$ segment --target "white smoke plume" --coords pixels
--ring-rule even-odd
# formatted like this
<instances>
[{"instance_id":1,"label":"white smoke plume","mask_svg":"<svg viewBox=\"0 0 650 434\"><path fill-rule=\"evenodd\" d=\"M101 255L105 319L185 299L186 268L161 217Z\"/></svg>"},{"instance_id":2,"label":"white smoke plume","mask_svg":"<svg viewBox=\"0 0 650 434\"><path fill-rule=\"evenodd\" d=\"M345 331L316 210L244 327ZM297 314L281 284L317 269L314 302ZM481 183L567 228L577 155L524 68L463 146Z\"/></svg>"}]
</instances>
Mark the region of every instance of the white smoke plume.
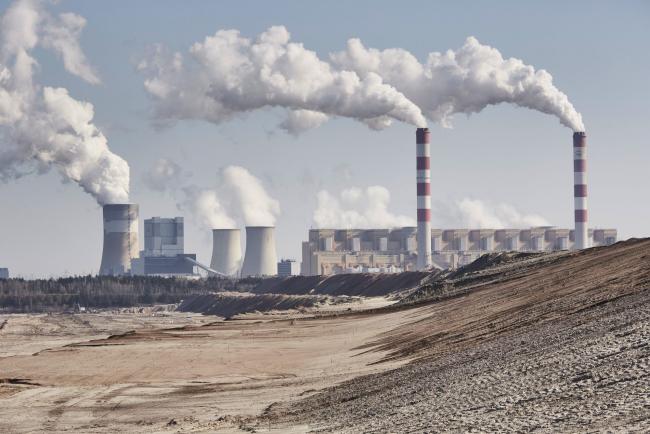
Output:
<instances>
[{"instance_id":1,"label":"white smoke plume","mask_svg":"<svg viewBox=\"0 0 650 434\"><path fill-rule=\"evenodd\" d=\"M87 63L78 43L78 36L85 23L83 18L73 14L63 14L55 18L47 12L38 0L20 0L13 3L2 16L0 23L0 143L0 180L7 182L33 172L44 173L53 168L57 169L65 181L74 181L95 198L99 204L128 202L129 186L129 167L125 160L112 153L108 147L106 138L93 123L94 110L92 104L73 99L65 88L42 87L34 82L34 72L38 67L38 62L31 54L37 46L54 49L63 58L65 68L70 72L91 83L98 83L99 79Z\"/></svg>"},{"instance_id":2,"label":"white smoke plume","mask_svg":"<svg viewBox=\"0 0 650 434\"><path fill-rule=\"evenodd\" d=\"M388 209L390 201L390 191L382 186L370 186L365 189L354 187L342 190L337 197L322 189L317 195L317 208L313 214L314 223L319 228L344 228L348 229L369 228L389 228L409 226L415 226L415 220L410 217L391 213Z\"/></svg>"},{"instance_id":3,"label":"white smoke plume","mask_svg":"<svg viewBox=\"0 0 650 434\"><path fill-rule=\"evenodd\" d=\"M235 203L240 211L244 221L247 226L274 226L277 218L280 212L280 206L278 201L274 199L268 194L261 181L250 173L247 169L239 166L229 166L224 169L222 174L223 180L223 193Z\"/></svg>"},{"instance_id":4,"label":"white smoke plume","mask_svg":"<svg viewBox=\"0 0 650 434\"><path fill-rule=\"evenodd\" d=\"M179 208L188 212L193 216L200 225L209 229L229 229L236 228L236 222L229 215L222 203L216 191L209 189L204 189L191 185L182 188L184 199L177 204Z\"/></svg>"},{"instance_id":5,"label":"white smoke plume","mask_svg":"<svg viewBox=\"0 0 650 434\"><path fill-rule=\"evenodd\" d=\"M62 59L66 70L92 84L99 84L101 81L94 70L87 62L79 44L79 37L81 32L86 25L86 21L83 17L73 13L63 13L56 17L51 17L46 20L44 28L43 41L44 46L55 51Z\"/></svg>"},{"instance_id":6,"label":"white smoke plume","mask_svg":"<svg viewBox=\"0 0 650 434\"><path fill-rule=\"evenodd\" d=\"M210 229L228 229L236 227L234 216L242 219L247 226L273 226L280 212L279 202L270 196L261 181L244 168L239 166L228 166L218 172L218 182L215 188L202 188L185 182L192 174L183 171L180 165L170 159L160 158L144 176L145 183L153 190L161 192L168 192L175 198L179 209L189 212L201 225Z\"/></svg>"},{"instance_id":7,"label":"white smoke plume","mask_svg":"<svg viewBox=\"0 0 650 434\"><path fill-rule=\"evenodd\" d=\"M159 158L148 172L144 174L143 179L144 183L151 189L155 191L162 192L179 188L184 182L184 178L189 177L191 173L185 173L179 164L167 158Z\"/></svg>"},{"instance_id":8,"label":"white smoke plume","mask_svg":"<svg viewBox=\"0 0 650 434\"><path fill-rule=\"evenodd\" d=\"M449 128L452 115L456 113L470 114L479 112L489 105L509 103L556 116L563 125L576 131L585 131L581 115L576 111L566 95L554 86L551 74L542 69L538 70L516 58L504 58L497 49L480 43L475 37L468 37L462 47L456 51L449 50L444 53L434 52L429 53L426 63L420 63L416 57L408 51L398 48L379 50L365 47L359 39L349 39L346 50L331 55L332 62L341 69L354 71L363 79L369 74L376 74L418 105L427 118Z\"/></svg>"},{"instance_id":9,"label":"white smoke plume","mask_svg":"<svg viewBox=\"0 0 650 434\"><path fill-rule=\"evenodd\" d=\"M313 214L314 225L319 228L339 228L350 229L375 228L379 229L412 226L416 226L416 222L412 217L394 214L389 211L390 199L390 191L382 186L370 186L365 189L354 187L342 190L338 195L334 195L323 189L317 195L317 207ZM432 207L433 226L441 228L487 228L491 229L514 228L527 228L537 226L548 226L549 222L539 215L521 213L511 205L503 203L495 204L476 199L465 198L460 200L436 201Z\"/></svg>"},{"instance_id":10,"label":"white smoke plume","mask_svg":"<svg viewBox=\"0 0 650 434\"><path fill-rule=\"evenodd\" d=\"M288 118L280 127L296 134L308 127L318 126L329 116L343 116L376 125L378 119L394 119L424 127L426 122L419 108L393 87L384 83L379 75L370 72L362 78L353 71L337 69L301 44L290 41L290 34L284 26L273 26L253 40L244 37L236 30L221 30L192 45L189 51L189 59L180 53L166 53L162 47L157 47L152 55L140 63L139 69L147 76L144 87L157 102L156 113L158 120L163 123L184 119L201 119L216 123L221 123L246 112L267 107L281 107L288 109Z\"/></svg>"},{"instance_id":11,"label":"white smoke plume","mask_svg":"<svg viewBox=\"0 0 650 434\"><path fill-rule=\"evenodd\" d=\"M554 86L551 74L544 70L538 70L516 58L504 58L497 49L481 44L475 37L468 37L461 49L430 53L423 64L410 52L399 48L380 50L365 47L359 39L349 39L346 50L329 55L329 61L323 60L299 43L291 42L289 33L284 26L270 28L253 40L242 37L237 30L222 30L191 46L188 59L182 53L167 53L159 45L151 56L140 63L139 68L146 76L145 88L155 100L157 120L162 123L185 119L201 119L216 123L227 121L237 115L265 107L282 107L288 109L288 118L279 126L293 135L318 126L330 117L339 116L355 119L377 130L387 128L394 119L424 127L424 116L446 127L450 126L455 113L475 114L490 105L509 103L556 116L562 124L576 131L584 131L582 119L565 94Z\"/></svg>"},{"instance_id":12,"label":"white smoke plume","mask_svg":"<svg viewBox=\"0 0 650 434\"><path fill-rule=\"evenodd\" d=\"M299 109L300 110L290 110L285 120L279 124L280 128L295 136L306 131L319 127L322 124L329 119L329 116L319 112Z\"/></svg>"},{"instance_id":13,"label":"white smoke plume","mask_svg":"<svg viewBox=\"0 0 650 434\"><path fill-rule=\"evenodd\" d=\"M481 228L492 229L515 228L527 228L537 226L549 226L548 221L539 215L531 214L522 214L511 205L503 203L493 204L477 199L465 198L460 200L450 201L436 201L432 207L432 214L433 224L439 227L454 228Z\"/></svg>"}]
</instances>

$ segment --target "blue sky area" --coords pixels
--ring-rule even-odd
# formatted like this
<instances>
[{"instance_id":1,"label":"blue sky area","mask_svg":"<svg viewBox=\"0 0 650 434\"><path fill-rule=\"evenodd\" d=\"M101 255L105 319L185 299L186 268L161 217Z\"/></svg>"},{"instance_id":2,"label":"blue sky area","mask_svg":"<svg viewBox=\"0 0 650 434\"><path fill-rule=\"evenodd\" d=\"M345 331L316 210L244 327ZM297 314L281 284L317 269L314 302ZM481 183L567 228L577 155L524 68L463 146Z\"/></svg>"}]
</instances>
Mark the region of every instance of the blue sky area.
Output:
<instances>
[{"instance_id":1,"label":"blue sky area","mask_svg":"<svg viewBox=\"0 0 650 434\"><path fill-rule=\"evenodd\" d=\"M170 196L148 190L141 177L159 157L171 158L192 173L192 181L199 185L213 185L218 169L233 164L244 166L261 179L283 208L277 224L278 256L300 259L300 244L311 227L317 192L323 188L333 193L350 186L384 185L391 193L390 211L411 216L415 211L413 126L397 124L379 133L351 120L335 119L296 138L274 128L282 118L276 110L263 110L220 125L199 121L184 121L162 131L151 127L152 102L135 67L152 44L159 43L186 53L190 45L221 29L235 28L251 39L272 25L285 25L295 39L325 58L331 52L343 50L348 38L359 37L367 47L408 49L423 62L429 52L459 48L469 35L496 48L506 57L517 57L552 74L555 82L582 114L588 133L590 227L617 227L620 238L650 236L650 143L648 132L650 116L650 54L650 1L443 2L421 1L390 2L376 1L334 2L278 1L114 1L96 2L68 0L50 7L55 11L72 11L88 19L80 40L86 55L103 81L94 87L65 72L57 58L49 52L35 52L41 66L37 81L45 85L65 86L75 98L94 103L96 123L108 137L111 150L128 160L131 167L131 200L140 204L141 217L182 215ZM555 226L573 227L572 133L552 116L501 104L470 117L456 116L453 130L431 124L433 200L452 201L468 197L494 203L509 203L522 212L541 215ZM0 267L8 266L13 276L36 277L98 272L102 239L101 208L74 183L63 184L55 171L43 175L34 175L0 186ZM196 252L200 260L210 261L211 235L186 216L186 251ZM0 1L0 9L5 10L10 2Z\"/></svg>"}]
</instances>

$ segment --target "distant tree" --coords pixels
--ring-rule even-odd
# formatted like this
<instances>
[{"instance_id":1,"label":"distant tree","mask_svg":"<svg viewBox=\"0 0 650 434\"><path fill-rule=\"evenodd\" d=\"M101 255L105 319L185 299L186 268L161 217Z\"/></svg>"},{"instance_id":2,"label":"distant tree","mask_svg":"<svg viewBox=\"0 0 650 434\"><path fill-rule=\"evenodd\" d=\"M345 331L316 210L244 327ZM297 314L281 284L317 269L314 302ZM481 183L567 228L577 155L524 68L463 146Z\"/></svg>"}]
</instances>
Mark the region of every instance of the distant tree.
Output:
<instances>
[{"instance_id":1,"label":"distant tree","mask_svg":"<svg viewBox=\"0 0 650 434\"><path fill-rule=\"evenodd\" d=\"M179 278L167 278L152 276L113 277L109 276L79 276L54 279L25 280L20 278L0 280L0 311L9 312L30 312L59 311L73 309L76 303L84 307L97 308L126 307L164 303L178 303L189 295L223 291L248 291L261 281L251 278L236 280L215 277L194 280Z\"/></svg>"}]
</instances>

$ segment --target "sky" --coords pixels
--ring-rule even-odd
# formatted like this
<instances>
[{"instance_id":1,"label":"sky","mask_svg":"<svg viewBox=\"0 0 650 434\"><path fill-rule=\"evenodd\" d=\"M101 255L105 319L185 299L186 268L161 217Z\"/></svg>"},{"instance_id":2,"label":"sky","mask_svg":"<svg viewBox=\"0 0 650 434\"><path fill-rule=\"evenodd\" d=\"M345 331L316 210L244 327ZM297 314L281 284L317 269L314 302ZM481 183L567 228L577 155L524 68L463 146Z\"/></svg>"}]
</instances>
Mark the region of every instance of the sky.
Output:
<instances>
[{"instance_id":1,"label":"sky","mask_svg":"<svg viewBox=\"0 0 650 434\"><path fill-rule=\"evenodd\" d=\"M245 167L280 205L275 229L279 257L300 259L301 245L314 221L318 192L325 190L335 196L352 187L384 186L390 194L389 210L396 215L414 218L416 203L414 181L414 126L398 122L379 132L350 119L334 118L296 137L277 128L283 114L274 108L255 111L216 125L202 120L183 120L162 129L154 124L154 102L144 87L145 77L137 67L157 43L185 54L191 45L223 29L238 29L244 37L254 38L274 24L286 26L292 37L323 58L345 48L347 39L360 38L366 47L407 49L423 63L429 52L460 48L469 35L497 49L506 57L515 57L552 74L555 85L565 93L582 116L587 129L590 227L618 228L619 239L650 236L650 202L645 191L650 185L650 145L647 133L650 116L650 55L650 3L644 1L452 2L410 1L303 2L195 1L141 0L137 2L95 2L66 0L46 6L52 13L73 12L88 20L80 38L82 50L102 81L94 86L66 72L56 54L39 48L33 53L39 63L35 78L43 85L66 87L73 98L93 103L95 123L106 137L111 151L125 159L131 168L130 200L140 205L140 218L185 216L185 249L207 263L211 253L211 233L185 209L179 209L174 194L152 190L143 179L160 157L176 162L193 185L208 187L216 185L221 170L231 165ZM434 208L466 199L480 201L490 206L507 204L523 214L538 216L553 226L573 227L572 132L551 115L500 103L471 116L455 115L451 129L430 122L432 151L432 199ZM9 267L11 275L32 278L97 273L101 257L102 218L100 205L73 182L63 183L56 170L0 184L0 267ZM455 221L434 219L433 226L458 227ZM0 1L2 12L11 2Z\"/></svg>"}]
</instances>

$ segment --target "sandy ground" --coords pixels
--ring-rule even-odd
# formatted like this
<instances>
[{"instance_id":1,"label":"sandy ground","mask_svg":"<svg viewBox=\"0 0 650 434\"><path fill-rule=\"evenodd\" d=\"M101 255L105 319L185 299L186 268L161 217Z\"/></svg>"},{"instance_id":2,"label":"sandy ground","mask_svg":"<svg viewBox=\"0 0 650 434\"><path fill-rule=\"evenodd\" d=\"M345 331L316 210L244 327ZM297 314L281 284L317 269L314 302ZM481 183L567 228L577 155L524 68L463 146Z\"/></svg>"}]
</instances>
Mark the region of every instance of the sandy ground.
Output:
<instances>
[{"instance_id":1,"label":"sandy ground","mask_svg":"<svg viewBox=\"0 0 650 434\"><path fill-rule=\"evenodd\" d=\"M0 332L0 432L276 432L280 433L323 432L650 432L650 240L637 240L585 251L516 257L453 273L411 295L418 304L386 306L388 299L349 304L340 311L250 313L229 321L186 314L112 314L10 317ZM365 312L346 311L350 306L379 307Z\"/></svg>"},{"instance_id":2,"label":"sandy ground","mask_svg":"<svg viewBox=\"0 0 650 434\"><path fill-rule=\"evenodd\" d=\"M390 352L389 360L411 357L412 363L388 372L357 378L291 404L277 403L264 416L275 422L309 423L314 432L374 433L405 432L650 432L650 239L618 243L614 246L572 253L549 254L511 262L451 278L438 288L449 295L419 307L427 314L420 321L395 328L367 346L369 352L379 349Z\"/></svg>"},{"instance_id":3,"label":"sandy ground","mask_svg":"<svg viewBox=\"0 0 650 434\"><path fill-rule=\"evenodd\" d=\"M355 348L397 326L418 320L418 313L414 311L408 316L398 313L305 319L286 319L269 321L270 315L247 314L241 319L196 325L208 318L184 314L168 314L162 318L131 314L112 314L11 316L0 336L3 346L3 356L0 361L0 425L0 432L67 431L102 432L174 432L178 431L239 432L275 401L290 402L357 376L379 372L402 365L406 360L372 365L386 354L381 352L367 353ZM306 432L307 424L269 424L256 429L279 432ZM138 330L109 338L97 337L107 330L126 329ZM160 329L172 324L193 324L171 329ZM381 306L384 302L368 301L367 306ZM29 337L20 345L20 335Z\"/></svg>"},{"instance_id":4,"label":"sandy ground","mask_svg":"<svg viewBox=\"0 0 650 434\"><path fill-rule=\"evenodd\" d=\"M148 308L138 308L114 310L110 310L95 314L0 314L0 324L5 324L0 330L0 357L34 354L41 350L94 339L99 339L137 329L165 328L192 324L197 325L213 322L219 318L189 313L181 313L170 311L175 306L158 306L154 309Z\"/></svg>"}]
</instances>

